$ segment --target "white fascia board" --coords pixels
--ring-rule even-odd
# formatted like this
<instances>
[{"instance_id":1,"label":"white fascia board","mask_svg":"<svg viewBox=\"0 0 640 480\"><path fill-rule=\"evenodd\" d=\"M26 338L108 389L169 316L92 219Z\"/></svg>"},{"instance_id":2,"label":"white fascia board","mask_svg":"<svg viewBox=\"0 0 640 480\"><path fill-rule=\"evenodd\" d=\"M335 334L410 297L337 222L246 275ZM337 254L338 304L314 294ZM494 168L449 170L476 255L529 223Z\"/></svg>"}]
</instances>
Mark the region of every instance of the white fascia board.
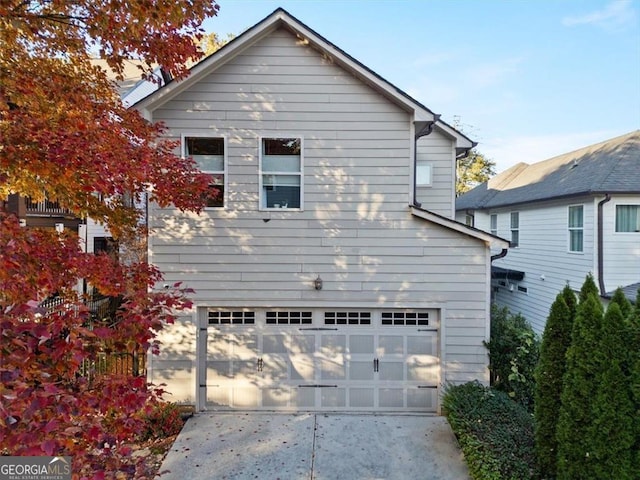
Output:
<instances>
[{"instance_id":1,"label":"white fascia board","mask_svg":"<svg viewBox=\"0 0 640 480\"><path fill-rule=\"evenodd\" d=\"M492 247L505 249L509 248L509 241L463 224L454 220L449 219L423 209L412 206L410 206L413 215L436 224L483 241Z\"/></svg>"}]
</instances>

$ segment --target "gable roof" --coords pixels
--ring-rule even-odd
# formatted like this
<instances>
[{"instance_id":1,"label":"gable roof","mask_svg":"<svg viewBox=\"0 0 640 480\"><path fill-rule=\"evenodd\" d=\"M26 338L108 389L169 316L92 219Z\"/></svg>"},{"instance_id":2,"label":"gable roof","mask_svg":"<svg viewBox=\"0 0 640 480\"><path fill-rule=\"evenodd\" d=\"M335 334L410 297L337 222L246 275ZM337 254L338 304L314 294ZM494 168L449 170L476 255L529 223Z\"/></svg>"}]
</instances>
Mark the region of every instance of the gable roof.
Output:
<instances>
[{"instance_id":1,"label":"gable roof","mask_svg":"<svg viewBox=\"0 0 640 480\"><path fill-rule=\"evenodd\" d=\"M423 124L435 121L435 127L456 141L457 153L460 154L474 147L476 143L439 118L440 116L392 84L323 37L283 9L279 8L264 19L238 36L191 68L189 77L181 81L171 81L136 103L132 106L144 114L153 111L226 63L239 54L279 28L283 28L302 39L305 43L314 48L394 103L414 115L414 120Z\"/></svg>"},{"instance_id":2,"label":"gable roof","mask_svg":"<svg viewBox=\"0 0 640 480\"><path fill-rule=\"evenodd\" d=\"M640 194L640 129L625 135L540 162L533 164L519 163L456 199L456 210L485 209L581 195L593 195L609 193L623 193Z\"/></svg>"},{"instance_id":3,"label":"gable roof","mask_svg":"<svg viewBox=\"0 0 640 480\"><path fill-rule=\"evenodd\" d=\"M505 249L510 246L510 241L470 226L419 207L413 205L409 205L412 215L443 227L483 241L490 246Z\"/></svg>"}]
</instances>

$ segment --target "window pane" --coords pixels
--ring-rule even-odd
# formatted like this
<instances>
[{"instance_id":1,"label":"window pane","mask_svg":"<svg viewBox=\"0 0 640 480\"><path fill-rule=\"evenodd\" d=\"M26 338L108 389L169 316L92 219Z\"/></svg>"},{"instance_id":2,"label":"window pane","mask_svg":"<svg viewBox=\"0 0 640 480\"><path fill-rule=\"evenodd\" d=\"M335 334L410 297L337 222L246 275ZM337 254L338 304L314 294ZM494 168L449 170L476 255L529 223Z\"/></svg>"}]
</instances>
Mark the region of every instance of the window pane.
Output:
<instances>
[{"instance_id":1,"label":"window pane","mask_svg":"<svg viewBox=\"0 0 640 480\"><path fill-rule=\"evenodd\" d=\"M512 212L510 218L511 222L510 224L512 229L516 229L519 228L519 212Z\"/></svg>"},{"instance_id":2,"label":"window pane","mask_svg":"<svg viewBox=\"0 0 640 480\"><path fill-rule=\"evenodd\" d=\"M201 155L224 155L224 138L188 137L185 139L186 147L186 156Z\"/></svg>"},{"instance_id":3,"label":"window pane","mask_svg":"<svg viewBox=\"0 0 640 480\"><path fill-rule=\"evenodd\" d=\"M417 165L416 176L416 185L431 185L432 181L431 176L431 165Z\"/></svg>"},{"instance_id":4,"label":"window pane","mask_svg":"<svg viewBox=\"0 0 640 480\"><path fill-rule=\"evenodd\" d=\"M583 206L569 206L569 228L583 228Z\"/></svg>"},{"instance_id":5,"label":"window pane","mask_svg":"<svg viewBox=\"0 0 640 480\"><path fill-rule=\"evenodd\" d=\"M583 252L583 230L570 230L570 252Z\"/></svg>"},{"instance_id":6,"label":"window pane","mask_svg":"<svg viewBox=\"0 0 640 480\"><path fill-rule=\"evenodd\" d=\"M518 247L519 243L519 231L517 230L512 230L511 235L511 246L514 247Z\"/></svg>"},{"instance_id":7,"label":"window pane","mask_svg":"<svg viewBox=\"0 0 640 480\"><path fill-rule=\"evenodd\" d=\"M640 205L616 205L616 232L640 232Z\"/></svg>"},{"instance_id":8,"label":"window pane","mask_svg":"<svg viewBox=\"0 0 640 480\"><path fill-rule=\"evenodd\" d=\"M196 162L201 170L206 172L209 171L224 171L224 155L191 155Z\"/></svg>"},{"instance_id":9,"label":"window pane","mask_svg":"<svg viewBox=\"0 0 640 480\"><path fill-rule=\"evenodd\" d=\"M279 186L275 187L267 186L263 186L263 202L266 202L262 207L271 208L300 208L300 186Z\"/></svg>"},{"instance_id":10,"label":"window pane","mask_svg":"<svg viewBox=\"0 0 640 480\"><path fill-rule=\"evenodd\" d=\"M205 207L224 207L224 175L208 175L209 179L209 188L207 194L205 194Z\"/></svg>"},{"instance_id":11,"label":"window pane","mask_svg":"<svg viewBox=\"0 0 640 480\"><path fill-rule=\"evenodd\" d=\"M275 138L271 139L263 139L263 155L295 155L299 156L301 152L301 143L299 138Z\"/></svg>"},{"instance_id":12,"label":"window pane","mask_svg":"<svg viewBox=\"0 0 640 480\"><path fill-rule=\"evenodd\" d=\"M262 161L262 168L263 172L300 172L300 156L288 155L264 155Z\"/></svg>"},{"instance_id":13,"label":"window pane","mask_svg":"<svg viewBox=\"0 0 640 480\"><path fill-rule=\"evenodd\" d=\"M263 186L275 187L282 186L300 186L300 175L276 175L268 174L263 176Z\"/></svg>"}]
</instances>

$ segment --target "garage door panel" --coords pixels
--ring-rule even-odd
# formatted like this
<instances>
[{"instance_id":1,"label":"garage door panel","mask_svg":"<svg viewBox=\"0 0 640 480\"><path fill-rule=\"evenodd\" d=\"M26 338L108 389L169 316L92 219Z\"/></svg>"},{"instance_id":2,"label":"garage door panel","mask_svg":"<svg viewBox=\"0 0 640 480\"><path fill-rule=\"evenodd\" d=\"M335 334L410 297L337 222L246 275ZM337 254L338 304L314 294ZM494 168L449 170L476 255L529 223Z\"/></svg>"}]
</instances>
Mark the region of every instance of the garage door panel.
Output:
<instances>
[{"instance_id":1,"label":"garage door panel","mask_svg":"<svg viewBox=\"0 0 640 480\"><path fill-rule=\"evenodd\" d=\"M263 360L261 369L263 370L259 374L263 384L275 385L276 383L288 380L290 373L290 367L291 363L290 359L287 355L265 354L262 358Z\"/></svg>"},{"instance_id":2,"label":"garage door panel","mask_svg":"<svg viewBox=\"0 0 640 480\"><path fill-rule=\"evenodd\" d=\"M351 334L349 337L349 351L352 355L357 354L364 354L373 355L375 351L374 348L374 335L369 335Z\"/></svg>"},{"instance_id":3,"label":"garage door panel","mask_svg":"<svg viewBox=\"0 0 640 480\"><path fill-rule=\"evenodd\" d=\"M391 361L381 360L379 364L379 379L383 381L402 381L404 378L404 373L405 363L402 361Z\"/></svg>"},{"instance_id":4,"label":"garage door panel","mask_svg":"<svg viewBox=\"0 0 640 480\"><path fill-rule=\"evenodd\" d=\"M232 406L236 408L254 408L258 407L259 388L256 386L238 386L232 388Z\"/></svg>"},{"instance_id":5,"label":"garage door panel","mask_svg":"<svg viewBox=\"0 0 640 480\"><path fill-rule=\"evenodd\" d=\"M390 335L382 334L379 336L378 351L378 355L381 356L391 354L404 354L404 336L400 335Z\"/></svg>"},{"instance_id":6,"label":"garage door panel","mask_svg":"<svg viewBox=\"0 0 640 480\"><path fill-rule=\"evenodd\" d=\"M412 409L427 410L434 410L437 406L437 388L409 388L407 391L407 407Z\"/></svg>"},{"instance_id":7,"label":"garage door panel","mask_svg":"<svg viewBox=\"0 0 640 480\"><path fill-rule=\"evenodd\" d=\"M437 337L434 333L429 335L419 336L407 336L407 355L437 355Z\"/></svg>"},{"instance_id":8,"label":"garage door panel","mask_svg":"<svg viewBox=\"0 0 640 480\"><path fill-rule=\"evenodd\" d=\"M207 364L206 375L206 379L207 383L214 383L218 382L222 380L227 380L232 378L231 367L231 363L228 361L208 361Z\"/></svg>"},{"instance_id":9,"label":"garage door panel","mask_svg":"<svg viewBox=\"0 0 640 480\"><path fill-rule=\"evenodd\" d=\"M413 356L408 359L407 364L407 381L425 382L429 384L436 384L439 377L439 363L437 358L429 356Z\"/></svg>"},{"instance_id":10,"label":"garage door panel","mask_svg":"<svg viewBox=\"0 0 640 480\"><path fill-rule=\"evenodd\" d=\"M374 363L371 361L351 361L349 364L349 380L358 381L374 381L374 369L372 365Z\"/></svg>"},{"instance_id":11,"label":"garage door panel","mask_svg":"<svg viewBox=\"0 0 640 480\"><path fill-rule=\"evenodd\" d=\"M356 408L373 408L375 404L374 402L375 398L375 388L349 388L349 407Z\"/></svg>"},{"instance_id":12,"label":"garage door panel","mask_svg":"<svg viewBox=\"0 0 640 480\"><path fill-rule=\"evenodd\" d=\"M319 363L320 367L320 378L323 380L346 380L346 365L344 359L345 358L341 356L330 360L328 359L321 359Z\"/></svg>"},{"instance_id":13,"label":"garage door panel","mask_svg":"<svg viewBox=\"0 0 640 480\"><path fill-rule=\"evenodd\" d=\"M404 405L404 388L381 388L379 391L379 406L382 408L402 408Z\"/></svg>"},{"instance_id":14,"label":"garage door panel","mask_svg":"<svg viewBox=\"0 0 640 480\"><path fill-rule=\"evenodd\" d=\"M420 312L393 313L389 318L378 312L298 312L278 311L274 321L268 310L257 310L246 324L208 324L200 344L208 353L200 364L200 399L209 408L287 410L316 410L403 411L436 411L438 404L438 388L441 365L439 358L439 338L437 330L430 328L438 322L437 316L422 318Z\"/></svg>"},{"instance_id":15,"label":"garage door panel","mask_svg":"<svg viewBox=\"0 0 640 480\"><path fill-rule=\"evenodd\" d=\"M301 354L291 355L291 379L294 381L314 381L316 373L314 356L311 354L307 355Z\"/></svg>"},{"instance_id":16,"label":"garage door panel","mask_svg":"<svg viewBox=\"0 0 640 480\"><path fill-rule=\"evenodd\" d=\"M330 387L326 388L321 388L321 407L328 408L341 408L346 407L346 388L335 388Z\"/></svg>"}]
</instances>

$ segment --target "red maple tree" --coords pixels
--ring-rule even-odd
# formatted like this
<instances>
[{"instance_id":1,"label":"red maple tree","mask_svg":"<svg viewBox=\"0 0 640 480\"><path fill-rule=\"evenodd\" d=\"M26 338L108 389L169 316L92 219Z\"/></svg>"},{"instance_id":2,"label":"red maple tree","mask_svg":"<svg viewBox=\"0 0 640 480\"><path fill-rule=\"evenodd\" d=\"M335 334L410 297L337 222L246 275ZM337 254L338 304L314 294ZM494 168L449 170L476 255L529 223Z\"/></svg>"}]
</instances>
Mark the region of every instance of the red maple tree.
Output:
<instances>
[{"instance_id":1,"label":"red maple tree","mask_svg":"<svg viewBox=\"0 0 640 480\"><path fill-rule=\"evenodd\" d=\"M162 140L163 126L148 123L135 111L123 107L113 81L90 60L97 53L121 79L126 60L138 60L142 77L151 78L154 65L160 65L177 80L188 74L186 64L199 56L197 45L203 19L217 14L218 6L210 0L131 0L123 3L106 0L0 0L0 200L11 194L54 201L82 218L90 217L105 224L116 239L130 238L140 226L140 212L130 202L149 194L156 203L198 212L209 183L192 160L175 155L176 144ZM162 279L158 271L144 261L118 262L109 256L83 253L76 234L20 227L16 217L0 213L0 455L72 455L75 478L137 477L136 467L129 459L131 437L140 429L141 411L152 408L151 399L160 392L147 385L144 378L110 374L90 380L82 372L100 351L129 349L158 350L154 338L164 323L172 322L176 312L191 306L186 290L175 287L161 292L151 290ZM80 279L107 296L120 299L120 306L109 322L92 321L85 296L76 288ZM55 296L56 304L45 308L41 300Z\"/></svg>"}]
</instances>

